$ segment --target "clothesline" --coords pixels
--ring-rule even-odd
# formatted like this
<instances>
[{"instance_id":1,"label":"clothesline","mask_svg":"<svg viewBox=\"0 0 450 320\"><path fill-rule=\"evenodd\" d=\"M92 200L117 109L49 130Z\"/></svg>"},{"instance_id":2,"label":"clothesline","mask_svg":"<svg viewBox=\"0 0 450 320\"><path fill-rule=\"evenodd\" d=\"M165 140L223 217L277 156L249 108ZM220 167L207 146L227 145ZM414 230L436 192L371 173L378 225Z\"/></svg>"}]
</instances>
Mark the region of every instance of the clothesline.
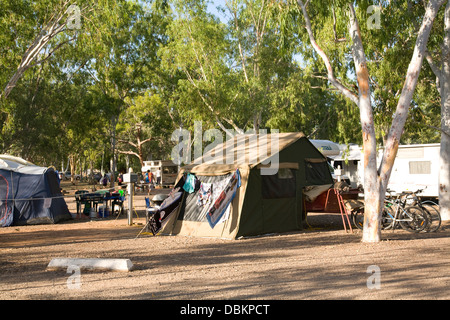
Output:
<instances>
[{"instance_id":1,"label":"clothesline","mask_svg":"<svg viewBox=\"0 0 450 320\"><path fill-rule=\"evenodd\" d=\"M73 195L69 196L64 196L64 195L62 196L54 196L50 197L32 198L27 198L21 199L16 198L4 199L0 199L0 203L2 201L29 201L40 200L51 199L58 198L73 197Z\"/></svg>"}]
</instances>

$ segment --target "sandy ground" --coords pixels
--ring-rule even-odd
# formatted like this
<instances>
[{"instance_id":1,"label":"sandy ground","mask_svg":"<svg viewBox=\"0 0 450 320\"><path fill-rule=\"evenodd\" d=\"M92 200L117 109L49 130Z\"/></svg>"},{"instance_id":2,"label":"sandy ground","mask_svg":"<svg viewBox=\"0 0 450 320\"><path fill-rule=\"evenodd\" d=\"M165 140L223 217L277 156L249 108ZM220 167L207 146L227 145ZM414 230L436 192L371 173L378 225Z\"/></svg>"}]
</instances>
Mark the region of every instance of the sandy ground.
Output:
<instances>
[{"instance_id":1,"label":"sandy ground","mask_svg":"<svg viewBox=\"0 0 450 320\"><path fill-rule=\"evenodd\" d=\"M0 300L80 299L163 300L223 300L227 299L260 300L288 300L347 299L446 300L450 298L450 223L445 223L437 233L412 234L401 230L383 232L383 241L375 244L361 243L361 233L355 230L351 233L344 231L340 214L311 213L308 218L309 228L301 232L236 240L207 239L176 236L154 236L144 232L137 237L145 222L143 194L135 196L136 210L132 226L128 226L126 217L102 219L94 221L77 219L54 225L16 226L0 229ZM60 257L73 258L115 258L130 259L135 268L130 272L94 271L82 270L79 276L79 286L74 285L74 275L66 270L48 271L47 266L51 259ZM74 212L74 201L67 197L69 208Z\"/></svg>"}]
</instances>

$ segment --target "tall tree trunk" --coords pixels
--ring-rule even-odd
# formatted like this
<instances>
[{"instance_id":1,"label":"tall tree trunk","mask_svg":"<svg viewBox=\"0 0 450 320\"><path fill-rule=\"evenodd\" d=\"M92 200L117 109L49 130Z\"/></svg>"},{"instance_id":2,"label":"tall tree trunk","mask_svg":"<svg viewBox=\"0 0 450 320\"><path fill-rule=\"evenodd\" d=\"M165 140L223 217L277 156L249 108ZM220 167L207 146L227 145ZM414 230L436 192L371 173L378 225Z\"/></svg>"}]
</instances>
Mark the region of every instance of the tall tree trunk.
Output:
<instances>
[{"instance_id":1,"label":"tall tree trunk","mask_svg":"<svg viewBox=\"0 0 450 320\"><path fill-rule=\"evenodd\" d=\"M448 1L446 7L444 21L445 28L442 55L442 67L440 83L441 103L441 135L440 158L439 192L439 197L440 211L442 220L446 221L450 220L450 1Z\"/></svg>"},{"instance_id":2,"label":"tall tree trunk","mask_svg":"<svg viewBox=\"0 0 450 320\"><path fill-rule=\"evenodd\" d=\"M450 162L450 135L443 132L441 136L440 157L440 162L439 185L439 200L441 219L444 221L450 221L450 170L449 166ZM446 132L450 132L449 118L450 110L450 101L449 96L446 103L447 117Z\"/></svg>"},{"instance_id":3,"label":"tall tree trunk","mask_svg":"<svg viewBox=\"0 0 450 320\"><path fill-rule=\"evenodd\" d=\"M378 172L378 177L377 181L378 187L378 206L380 215L391 173L397 153L400 141L404 128L408 114L409 107L414 93L421 68L432 26L440 8L446 0L430 0L427 5L425 14L417 36L413 54L407 72L406 77L397 106L389 133L387 137L386 144ZM376 241L372 234L363 233L363 242L371 242Z\"/></svg>"},{"instance_id":4,"label":"tall tree trunk","mask_svg":"<svg viewBox=\"0 0 450 320\"><path fill-rule=\"evenodd\" d=\"M71 183L74 184L74 178L75 174L76 164L75 156L73 154L69 156L70 169L71 175Z\"/></svg>"},{"instance_id":5,"label":"tall tree trunk","mask_svg":"<svg viewBox=\"0 0 450 320\"><path fill-rule=\"evenodd\" d=\"M381 240L381 233L379 213L380 213L380 195L377 176L376 145L376 139L370 93L369 76L366 60L359 27L353 5L350 4L350 22L349 29L352 40L352 51L357 77L359 98L358 101L358 106L360 110L360 115L363 139L364 161L364 185L365 209L363 235L363 242L377 242Z\"/></svg>"},{"instance_id":6,"label":"tall tree trunk","mask_svg":"<svg viewBox=\"0 0 450 320\"><path fill-rule=\"evenodd\" d=\"M110 187L113 188L115 187L115 173L117 164L116 157L116 146L117 142L116 137L116 127L118 120L118 116L112 116L111 119L111 148L112 152L111 167L111 176Z\"/></svg>"}]
</instances>

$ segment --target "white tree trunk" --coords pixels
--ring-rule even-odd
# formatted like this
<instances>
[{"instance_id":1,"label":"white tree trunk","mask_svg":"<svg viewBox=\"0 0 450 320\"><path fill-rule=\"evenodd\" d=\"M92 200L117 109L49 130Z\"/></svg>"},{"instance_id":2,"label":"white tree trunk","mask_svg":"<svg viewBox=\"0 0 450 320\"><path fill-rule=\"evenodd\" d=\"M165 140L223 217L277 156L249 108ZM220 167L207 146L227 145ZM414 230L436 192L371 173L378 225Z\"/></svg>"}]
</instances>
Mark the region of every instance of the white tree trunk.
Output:
<instances>
[{"instance_id":1,"label":"white tree trunk","mask_svg":"<svg viewBox=\"0 0 450 320\"><path fill-rule=\"evenodd\" d=\"M440 163L439 186L439 200L441 219L444 221L450 221L450 171L449 167L450 161L450 136L442 132L441 140L440 155ZM447 101L447 107L446 107L448 114L450 111L450 101ZM450 127L447 123L447 131ZM449 120L447 115L447 121Z\"/></svg>"},{"instance_id":2,"label":"white tree trunk","mask_svg":"<svg viewBox=\"0 0 450 320\"><path fill-rule=\"evenodd\" d=\"M365 55L358 23L353 5L350 3L350 22L349 29L352 40L352 52L357 76L359 96L358 103L360 114L363 138L364 162L364 185L365 209L363 233L363 242L377 242L381 240L380 215L380 196L377 171L376 150L376 139L370 94L369 75Z\"/></svg>"},{"instance_id":3,"label":"white tree trunk","mask_svg":"<svg viewBox=\"0 0 450 320\"><path fill-rule=\"evenodd\" d=\"M448 1L446 7L444 20L445 24L444 40L442 54L442 67L440 83L441 103L441 135L440 158L439 192L439 197L440 211L442 220L446 221L450 220L450 1Z\"/></svg>"}]
</instances>

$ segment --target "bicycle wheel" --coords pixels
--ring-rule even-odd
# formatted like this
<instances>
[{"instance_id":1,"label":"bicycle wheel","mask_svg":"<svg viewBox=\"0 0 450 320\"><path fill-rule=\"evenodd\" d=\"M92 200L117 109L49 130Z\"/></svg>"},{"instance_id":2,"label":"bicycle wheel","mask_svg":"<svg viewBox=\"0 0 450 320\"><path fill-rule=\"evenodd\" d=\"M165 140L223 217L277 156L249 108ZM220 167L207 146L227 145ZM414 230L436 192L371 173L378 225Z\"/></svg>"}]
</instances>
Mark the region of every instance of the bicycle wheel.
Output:
<instances>
[{"instance_id":1,"label":"bicycle wheel","mask_svg":"<svg viewBox=\"0 0 450 320\"><path fill-rule=\"evenodd\" d=\"M422 203L422 209L427 213L428 219L428 224L426 228L425 229L426 232L435 232L440 228L441 222L441 216L436 204L426 203Z\"/></svg>"},{"instance_id":2,"label":"bicycle wheel","mask_svg":"<svg viewBox=\"0 0 450 320\"><path fill-rule=\"evenodd\" d=\"M419 207L415 206L411 206L402 210L399 222L401 227L405 230L411 232L417 233L423 231L427 227L428 223L428 218L427 213Z\"/></svg>"},{"instance_id":3,"label":"bicycle wheel","mask_svg":"<svg viewBox=\"0 0 450 320\"><path fill-rule=\"evenodd\" d=\"M356 227L361 230L363 230L364 222L364 208L361 208L357 210L351 212L353 222Z\"/></svg>"},{"instance_id":4,"label":"bicycle wheel","mask_svg":"<svg viewBox=\"0 0 450 320\"><path fill-rule=\"evenodd\" d=\"M383 208L381 216L381 226L382 230L388 230L393 229L394 223L394 217L395 213L394 212L394 208L392 207L392 203L385 203L385 205Z\"/></svg>"}]
</instances>

